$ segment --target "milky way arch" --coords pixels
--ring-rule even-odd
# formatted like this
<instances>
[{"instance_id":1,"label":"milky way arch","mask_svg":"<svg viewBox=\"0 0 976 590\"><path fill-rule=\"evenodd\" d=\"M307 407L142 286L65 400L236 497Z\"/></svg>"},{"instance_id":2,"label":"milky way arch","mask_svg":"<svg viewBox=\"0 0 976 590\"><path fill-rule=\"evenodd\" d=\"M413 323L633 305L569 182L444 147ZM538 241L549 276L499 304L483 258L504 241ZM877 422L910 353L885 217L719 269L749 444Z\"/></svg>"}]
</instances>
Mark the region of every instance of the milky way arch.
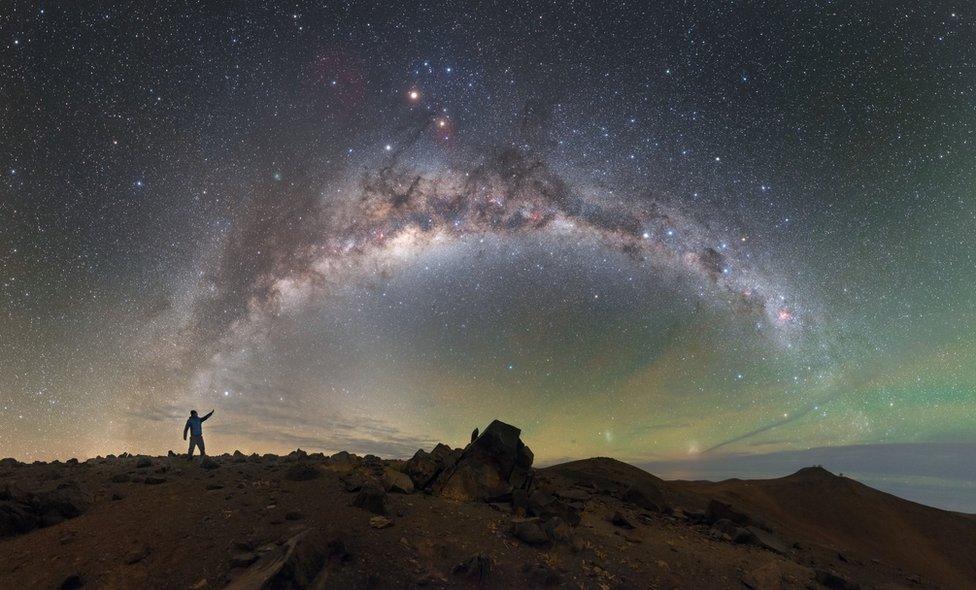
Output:
<instances>
[{"instance_id":1,"label":"milky way arch","mask_svg":"<svg viewBox=\"0 0 976 590\"><path fill-rule=\"evenodd\" d=\"M397 153L377 167L364 171L348 189L334 199L305 195L292 200L257 199L230 234L217 261L207 273L195 298L189 329L194 357L200 359L201 346L213 352L224 340L255 331L255 324L324 294L366 262L390 258L398 249L422 250L438 240L490 234L503 238L559 232L578 233L630 258L677 271L700 282L702 295L725 303L736 315L751 316L779 337L799 329L798 308L772 273L755 268L740 254L732 238L718 236L705 225L654 199L642 198L630 202L610 201L577 187L554 172L543 157L513 146L493 150L468 167L446 166L434 172L403 163L403 154Z\"/></svg>"}]
</instances>

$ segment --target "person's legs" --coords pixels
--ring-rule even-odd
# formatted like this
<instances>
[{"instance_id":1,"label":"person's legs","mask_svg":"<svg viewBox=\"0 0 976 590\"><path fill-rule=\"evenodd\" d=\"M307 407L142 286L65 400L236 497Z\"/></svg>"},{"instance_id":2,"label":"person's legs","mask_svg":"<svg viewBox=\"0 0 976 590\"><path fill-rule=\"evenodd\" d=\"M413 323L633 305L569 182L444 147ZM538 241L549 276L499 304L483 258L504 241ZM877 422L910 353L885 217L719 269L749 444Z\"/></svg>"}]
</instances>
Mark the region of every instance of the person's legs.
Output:
<instances>
[{"instance_id":1,"label":"person's legs","mask_svg":"<svg viewBox=\"0 0 976 590\"><path fill-rule=\"evenodd\" d=\"M197 442L196 437L191 435L189 444L188 455L187 454L188 459L192 459L193 454L195 446L197 446Z\"/></svg>"},{"instance_id":2,"label":"person's legs","mask_svg":"<svg viewBox=\"0 0 976 590\"><path fill-rule=\"evenodd\" d=\"M197 444L200 450L200 453L201 457L206 457L205 446L204 440L202 436L202 435L198 437L197 438Z\"/></svg>"}]
</instances>

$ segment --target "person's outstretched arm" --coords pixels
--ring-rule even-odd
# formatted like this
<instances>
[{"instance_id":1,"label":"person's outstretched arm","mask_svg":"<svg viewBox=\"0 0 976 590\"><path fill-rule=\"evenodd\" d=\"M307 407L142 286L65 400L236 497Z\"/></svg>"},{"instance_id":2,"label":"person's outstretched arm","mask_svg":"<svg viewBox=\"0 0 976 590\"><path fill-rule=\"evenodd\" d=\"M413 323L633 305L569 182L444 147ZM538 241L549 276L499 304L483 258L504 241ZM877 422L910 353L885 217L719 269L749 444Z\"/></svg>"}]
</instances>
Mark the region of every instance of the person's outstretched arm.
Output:
<instances>
[{"instance_id":1,"label":"person's outstretched arm","mask_svg":"<svg viewBox=\"0 0 976 590\"><path fill-rule=\"evenodd\" d=\"M183 439L186 440L187 438L187 434L190 428L190 422L188 419L187 421L184 428L183 435Z\"/></svg>"},{"instance_id":2,"label":"person's outstretched arm","mask_svg":"<svg viewBox=\"0 0 976 590\"><path fill-rule=\"evenodd\" d=\"M208 419L214 412L214 410L211 410L208 414L204 415L201 419L201 421L204 421Z\"/></svg>"}]
</instances>

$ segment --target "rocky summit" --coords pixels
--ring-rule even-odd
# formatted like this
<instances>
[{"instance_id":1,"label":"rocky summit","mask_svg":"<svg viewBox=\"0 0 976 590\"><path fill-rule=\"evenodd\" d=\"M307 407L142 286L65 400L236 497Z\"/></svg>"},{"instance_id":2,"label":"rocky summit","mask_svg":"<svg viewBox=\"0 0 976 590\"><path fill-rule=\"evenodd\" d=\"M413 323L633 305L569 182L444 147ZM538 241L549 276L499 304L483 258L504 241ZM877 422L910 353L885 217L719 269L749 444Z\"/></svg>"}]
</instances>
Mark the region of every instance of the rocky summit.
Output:
<instances>
[{"instance_id":1,"label":"rocky summit","mask_svg":"<svg viewBox=\"0 0 976 590\"><path fill-rule=\"evenodd\" d=\"M79 461L25 464L11 459L0 460L0 588L229 588L233 589L366 588L748 588L754 590L789 588L968 588L976 578L976 518L910 503L815 467L775 480L708 482L664 481L640 469L609 458L594 458L537 469L518 428L497 420L475 433L464 449L441 444L401 461L341 452L328 456L299 449L284 456L232 453L193 462L172 452L163 458L125 454Z\"/></svg>"}]
</instances>

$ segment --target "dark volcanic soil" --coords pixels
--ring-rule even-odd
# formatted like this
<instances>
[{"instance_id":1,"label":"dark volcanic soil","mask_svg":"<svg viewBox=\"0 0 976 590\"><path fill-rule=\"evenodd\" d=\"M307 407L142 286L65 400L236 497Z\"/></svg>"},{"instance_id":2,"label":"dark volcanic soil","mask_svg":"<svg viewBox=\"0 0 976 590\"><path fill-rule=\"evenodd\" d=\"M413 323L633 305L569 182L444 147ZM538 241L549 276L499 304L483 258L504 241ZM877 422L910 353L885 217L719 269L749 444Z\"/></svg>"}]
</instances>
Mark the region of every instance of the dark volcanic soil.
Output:
<instances>
[{"instance_id":1,"label":"dark volcanic soil","mask_svg":"<svg viewBox=\"0 0 976 590\"><path fill-rule=\"evenodd\" d=\"M206 465L180 457L94 459L80 464L16 464L6 460L0 467L0 549L0 588L245 588L278 587L360 588L462 587L671 588L965 588L976 578L976 522L970 517L919 506L819 470L771 481L733 481L718 483L665 482L631 466L607 458L580 461L534 471L532 500L525 493L496 503L451 500L429 492L385 493L387 523L353 504L361 478L361 460L296 454L287 457L223 456ZM62 487L82 514L64 519L41 492ZM10 529L10 514L46 515L34 530L22 534ZM402 461L387 461L378 468L405 469Z\"/></svg>"}]
</instances>

